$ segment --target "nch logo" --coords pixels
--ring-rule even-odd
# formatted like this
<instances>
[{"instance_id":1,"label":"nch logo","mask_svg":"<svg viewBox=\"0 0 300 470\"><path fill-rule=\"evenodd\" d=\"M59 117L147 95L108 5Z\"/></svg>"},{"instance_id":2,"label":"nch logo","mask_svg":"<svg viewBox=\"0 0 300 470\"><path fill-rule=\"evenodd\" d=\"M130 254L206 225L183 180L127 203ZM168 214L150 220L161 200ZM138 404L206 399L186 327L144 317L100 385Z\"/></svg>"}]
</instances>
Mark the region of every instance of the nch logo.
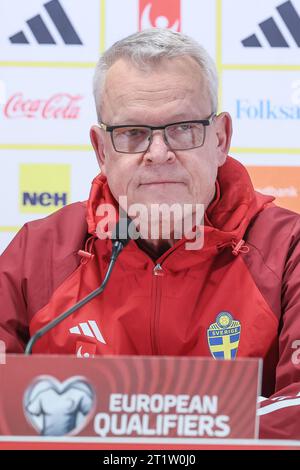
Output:
<instances>
[{"instance_id":1,"label":"nch logo","mask_svg":"<svg viewBox=\"0 0 300 470\"><path fill-rule=\"evenodd\" d=\"M81 45L83 44L66 13L58 0L51 0L43 5L56 28L63 41L67 45ZM54 45L57 44L45 22L40 14L39 14L27 20L26 22L31 32L35 38L38 44ZM8 38L12 44L30 44L28 39L23 31L20 31Z\"/></svg>"},{"instance_id":2,"label":"nch logo","mask_svg":"<svg viewBox=\"0 0 300 470\"><path fill-rule=\"evenodd\" d=\"M300 47L300 17L293 4L290 0L289 0L275 8L276 9L295 43ZM289 44L287 36L283 33L273 17L270 17L260 23L259 24L260 29L269 44L273 48L286 48L293 47L293 40ZM259 39L256 34L253 34L241 41L244 47L251 48L259 48L263 47Z\"/></svg>"},{"instance_id":3,"label":"nch logo","mask_svg":"<svg viewBox=\"0 0 300 470\"><path fill-rule=\"evenodd\" d=\"M39 205L45 207L52 206L59 207L67 205L67 193L65 192L60 193L56 192L52 194L48 192L44 192L40 193L36 192L23 192L23 206L37 206Z\"/></svg>"},{"instance_id":4,"label":"nch logo","mask_svg":"<svg viewBox=\"0 0 300 470\"><path fill-rule=\"evenodd\" d=\"M20 164L20 212L25 213L48 214L68 204L70 197L70 187L71 169L70 165L60 164Z\"/></svg>"}]
</instances>

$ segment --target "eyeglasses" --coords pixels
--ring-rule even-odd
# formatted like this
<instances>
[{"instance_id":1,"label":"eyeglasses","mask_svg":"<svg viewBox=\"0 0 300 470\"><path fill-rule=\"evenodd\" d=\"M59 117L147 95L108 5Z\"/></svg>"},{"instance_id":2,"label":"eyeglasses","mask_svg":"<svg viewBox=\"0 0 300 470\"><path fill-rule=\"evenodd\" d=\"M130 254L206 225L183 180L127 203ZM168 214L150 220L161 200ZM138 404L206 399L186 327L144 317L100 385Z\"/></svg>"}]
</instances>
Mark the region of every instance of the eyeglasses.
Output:
<instances>
[{"instance_id":1,"label":"eyeglasses","mask_svg":"<svg viewBox=\"0 0 300 470\"><path fill-rule=\"evenodd\" d=\"M137 153L143 153L148 150L153 140L153 131L162 130L163 134L164 142L168 145L171 150L189 150L203 146L205 139L206 131L206 127L211 124L216 114L214 113L206 119L202 120L197 120L178 122L173 123L162 126L123 125L110 126L102 122L98 125L105 131L110 133L113 146L116 152L132 154Z\"/></svg>"}]
</instances>

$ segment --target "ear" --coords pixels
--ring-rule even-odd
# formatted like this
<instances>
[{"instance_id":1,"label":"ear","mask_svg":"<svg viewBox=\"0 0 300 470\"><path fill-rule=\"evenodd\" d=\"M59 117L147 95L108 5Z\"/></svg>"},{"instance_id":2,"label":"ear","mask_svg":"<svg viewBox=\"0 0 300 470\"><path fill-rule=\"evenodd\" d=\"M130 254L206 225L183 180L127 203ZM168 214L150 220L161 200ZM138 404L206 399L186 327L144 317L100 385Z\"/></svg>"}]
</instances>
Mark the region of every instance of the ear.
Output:
<instances>
[{"instance_id":1,"label":"ear","mask_svg":"<svg viewBox=\"0 0 300 470\"><path fill-rule=\"evenodd\" d=\"M217 146L218 166L222 166L225 163L230 147L232 135L232 120L230 114L226 112L223 112L216 117L216 126Z\"/></svg>"},{"instance_id":2,"label":"ear","mask_svg":"<svg viewBox=\"0 0 300 470\"><path fill-rule=\"evenodd\" d=\"M104 146L103 135L101 130L99 126L95 125L91 127L90 132L90 139L97 158L98 163L102 174L106 175L105 168L105 159Z\"/></svg>"}]
</instances>

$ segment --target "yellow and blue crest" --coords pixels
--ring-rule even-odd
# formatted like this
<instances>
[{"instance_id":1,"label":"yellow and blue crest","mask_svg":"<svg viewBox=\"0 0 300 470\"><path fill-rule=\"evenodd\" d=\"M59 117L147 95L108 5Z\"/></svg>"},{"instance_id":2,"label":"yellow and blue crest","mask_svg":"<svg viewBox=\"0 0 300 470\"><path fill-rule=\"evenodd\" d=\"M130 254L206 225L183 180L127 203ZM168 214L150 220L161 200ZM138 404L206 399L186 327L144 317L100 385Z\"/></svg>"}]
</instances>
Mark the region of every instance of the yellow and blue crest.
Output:
<instances>
[{"instance_id":1,"label":"yellow and blue crest","mask_svg":"<svg viewBox=\"0 0 300 470\"><path fill-rule=\"evenodd\" d=\"M212 355L215 359L235 359L237 354L240 339L241 329L241 325L239 321L233 319L233 317L228 311L222 311L217 315L215 323L211 324L207 330L207 335L209 348Z\"/></svg>"}]
</instances>

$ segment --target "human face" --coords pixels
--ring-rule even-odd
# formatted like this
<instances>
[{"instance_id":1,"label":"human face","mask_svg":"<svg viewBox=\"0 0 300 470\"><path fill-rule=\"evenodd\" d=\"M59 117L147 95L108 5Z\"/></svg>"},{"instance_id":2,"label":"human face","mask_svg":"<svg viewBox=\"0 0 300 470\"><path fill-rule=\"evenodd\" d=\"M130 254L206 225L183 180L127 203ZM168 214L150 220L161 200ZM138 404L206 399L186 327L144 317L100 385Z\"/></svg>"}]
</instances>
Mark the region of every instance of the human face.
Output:
<instances>
[{"instance_id":1,"label":"human face","mask_svg":"<svg viewBox=\"0 0 300 470\"><path fill-rule=\"evenodd\" d=\"M214 196L216 178L218 169L225 161L230 144L231 130L231 121L228 113L221 113L206 130L206 137L203 147L190 150L172 151L164 141L162 131L154 131L152 144L144 154L124 154L116 152L112 145L110 134L94 125L91 130L91 139L102 172L106 177L111 191L116 200L121 196L127 196L127 206L136 203L144 204L149 207L153 204L204 204L206 208ZM200 66L188 56L174 59L166 59L149 71L142 71L127 61L120 59L108 70L104 88L102 104L102 121L110 125L138 124L142 125L159 126L174 122L203 119L208 118L212 113L210 98L206 82L202 76Z\"/></svg>"}]
</instances>

